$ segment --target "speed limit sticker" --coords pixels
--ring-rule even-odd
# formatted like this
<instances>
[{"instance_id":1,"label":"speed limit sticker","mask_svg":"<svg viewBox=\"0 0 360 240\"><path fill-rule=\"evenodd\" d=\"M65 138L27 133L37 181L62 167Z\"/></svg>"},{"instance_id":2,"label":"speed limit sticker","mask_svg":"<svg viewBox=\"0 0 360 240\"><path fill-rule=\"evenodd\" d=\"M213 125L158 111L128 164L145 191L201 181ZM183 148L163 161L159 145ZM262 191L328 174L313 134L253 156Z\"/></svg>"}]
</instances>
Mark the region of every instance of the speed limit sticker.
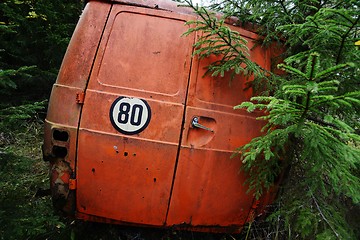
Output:
<instances>
[{"instance_id":1,"label":"speed limit sticker","mask_svg":"<svg viewBox=\"0 0 360 240\"><path fill-rule=\"evenodd\" d=\"M118 97L113 103L110 109L110 118L111 122L115 129L122 133L127 135L131 135L139 133L145 129L148 125L150 121L151 117L151 110L147 102L144 100L136 98Z\"/></svg>"}]
</instances>

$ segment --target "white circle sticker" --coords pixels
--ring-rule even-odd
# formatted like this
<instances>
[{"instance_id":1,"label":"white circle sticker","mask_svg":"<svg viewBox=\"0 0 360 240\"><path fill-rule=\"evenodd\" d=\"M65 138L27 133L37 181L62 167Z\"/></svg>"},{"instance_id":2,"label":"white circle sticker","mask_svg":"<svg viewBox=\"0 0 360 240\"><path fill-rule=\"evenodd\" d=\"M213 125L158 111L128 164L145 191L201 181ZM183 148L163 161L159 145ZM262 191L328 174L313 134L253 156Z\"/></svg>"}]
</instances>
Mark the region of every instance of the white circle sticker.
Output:
<instances>
[{"instance_id":1,"label":"white circle sticker","mask_svg":"<svg viewBox=\"0 0 360 240\"><path fill-rule=\"evenodd\" d=\"M136 98L118 97L113 103L110 109L110 118L111 122L115 129L122 133L127 135L131 135L139 133L145 129L148 125L150 121L151 117L151 110L147 102L144 100Z\"/></svg>"}]
</instances>

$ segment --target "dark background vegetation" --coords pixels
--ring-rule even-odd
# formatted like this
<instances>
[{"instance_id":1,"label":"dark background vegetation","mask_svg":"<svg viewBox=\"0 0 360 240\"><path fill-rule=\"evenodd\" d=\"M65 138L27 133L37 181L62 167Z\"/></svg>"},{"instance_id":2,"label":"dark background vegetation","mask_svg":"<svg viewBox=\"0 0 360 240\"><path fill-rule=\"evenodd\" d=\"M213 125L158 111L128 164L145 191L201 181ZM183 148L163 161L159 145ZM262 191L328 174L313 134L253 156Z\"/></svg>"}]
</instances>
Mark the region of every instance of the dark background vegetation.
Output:
<instances>
[{"instance_id":1,"label":"dark background vegetation","mask_svg":"<svg viewBox=\"0 0 360 240\"><path fill-rule=\"evenodd\" d=\"M34 1L26 0L6 0L0 2L0 239L24 239L33 238L44 239L51 236L58 236L63 230L67 228L66 221L62 221L58 216L53 214L52 206L50 198L36 196L38 189L49 189L48 172L48 166L42 160L41 148L42 136L42 126L46 111L47 100L54 82L69 40L74 29L83 5L80 1L54 0L38 0Z\"/></svg>"},{"instance_id":2,"label":"dark background vegetation","mask_svg":"<svg viewBox=\"0 0 360 240\"><path fill-rule=\"evenodd\" d=\"M320 212L314 197L306 195L306 191L298 191L289 185L297 186L299 180L309 180L308 175L302 173L308 162L300 162L303 156L310 156L311 151L296 153L291 157L301 165L295 175L287 185L288 194L295 196L295 200L285 197L276 202L283 215L275 215L267 222L256 221L246 227L243 235L215 234L206 234L181 231L126 227L94 223L87 223L70 219L65 219L54 213L50 197L44 194L49 187L48 172L48 164L42 161L41 149L42 139L42 127L46 112L47 101L68 43L85 2L78 0L3 0L0 4L0 239L162 239L244 239L248 237L254 239L330 239L341 239L356 238L360 236L358 225L359 221L359 191L347 195L325 179L327 195L315 189L316 196L322 204L321 208L325 212ZM354 42L360 39L359 16L360 4L353 0L308 0L298 1L280 0L266 1L244 0L225 0L220 4L214 4L212 8L254 23L260 26L259 33L265 36L264 43L287 39L287 64L301 71L305 71L307 58L311 53L320 52L321 68L327 69L339 64L346 64L350 61L352 67L340 72L335 72L332 76L340 82L339 91L332 93L334 97L352 91L359 91L360 71L360 50L354 47ZM325 105L313 112L315 117L323 117L322 112L328 114L324 123L333 117L351 129L343 134L359 134L359 102L356 108L352 104L339 108L329 108ZM354 159L351 168L347 167L340 153L338 160L340 168L334 175L348 171L353 180L359 184L359 159ZM284 83L291 82L294 75L289 74L287 79L273 79L266 88L278 94L280 100L285 94L280 90ZM300 136L292 136L296 147L302 148L306 139L299 132ZM285 129L292 124L291 117L278 125ZM331 153L337 154L336 148L332 149L331 143L326 142L322 145L329 144ZM352 147L359 143L353 140L345 142ZM220 65L213 68L220 71L229 71ZM345 235L334 236L333 232L338 230ZM311 86L296 79L298 85ZM340 130L345 126L336 126L337 122L331 124ZM356 191L359 186L350 186L349 189ZM211 32L221 31L226 32L222 27ZM302 120L314 123L310 117ZM290 209L282 206L291 202ZM194 7L199 14L205 12ZM322 214L326 214L327 225ZM294 100L300 103L302 99L298 98ZM302 204L305 208L298 208ZM328 228L335 225L335 229Z\"/></svg>"}]
</instances>

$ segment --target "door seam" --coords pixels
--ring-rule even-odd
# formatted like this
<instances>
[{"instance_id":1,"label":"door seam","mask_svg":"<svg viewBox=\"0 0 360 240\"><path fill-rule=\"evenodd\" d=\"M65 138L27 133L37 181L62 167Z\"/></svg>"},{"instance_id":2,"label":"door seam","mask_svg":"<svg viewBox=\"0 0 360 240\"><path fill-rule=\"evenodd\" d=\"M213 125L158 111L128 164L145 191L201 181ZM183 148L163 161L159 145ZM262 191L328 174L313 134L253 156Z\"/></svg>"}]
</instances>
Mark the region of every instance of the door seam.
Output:
<instances>
[{"instance_id":1,"label":"door seam","mask_svg":"<svg viewBox=\"0 0 360 240\"><path fill-rule=\"evenodd\" d=\"M186 113L188 96L190 84L192 70L193 64L193 56L191 56L190 61L190 66L188 78L184 103L184 110L182 118L181 129L179 138L179 142L177 151L175 164L174 169L172 182L170 190L170 194L168 202L165 220L163 224L165 227L167 222L171 201L173 193L174 184L175 182L178 164L181 147L181 144L185 128L184 129L185 123ZM195 31L194 35L192 48L191 53L193 53L195 48L194 45L196 38L196 33Z\"/></svg>"},{"instance_id":2,"label":"door seam","mask_svg":"<svg viewBox=\"0 0 360 240\"><path fill-rule=\"evenodd\" d=\"M100 47L103 37L111 12L112 12L113 4L111 4L111 6L107 15L107 17L101 34L99 40L96 51L95 52L91 67L89 73L84 90L83 91L86 98L86 93L93 70L94 69L95 61L97 57ZM72 178L76 178L77 173L76 168L77 170L78 157L79 137L81 120L82 118L82 114L84 105L83 103L80 107L79 122L78 120L76 139L75 158L75 164L74 162L75 169L74 169Z\"/></svg>"}]
</instances>

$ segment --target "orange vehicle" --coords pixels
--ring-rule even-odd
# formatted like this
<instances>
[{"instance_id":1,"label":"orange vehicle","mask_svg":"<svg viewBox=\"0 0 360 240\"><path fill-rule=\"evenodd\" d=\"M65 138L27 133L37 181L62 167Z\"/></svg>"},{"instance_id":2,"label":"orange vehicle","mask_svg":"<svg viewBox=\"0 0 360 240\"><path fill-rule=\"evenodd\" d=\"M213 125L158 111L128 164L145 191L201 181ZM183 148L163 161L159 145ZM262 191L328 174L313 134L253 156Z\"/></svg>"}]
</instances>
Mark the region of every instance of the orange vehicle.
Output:
<instances>
[{"instance_id":1,"label":"orange vehicle","mask_svg":"<svg viewBox=\"0 0 360 240\"><path fill-rule=\"evenodd\" d=\"M194 44L201 33L195 33L187 37L180 37L187 29L185 22L196 18L190 9L177 7L176 3L169 1L155 1L115 0L111 1L91 1L87 3L68 48L56 82L53 87L46 120L43 151L45 160L51 163L51 189L54 206L69 215L73 215L80 219L112 223L159 227L173 227L198 231L237 232L253 217L259 214L274 196L269 193L257 202L251 194L246 194L245 175L239 169L242 163L237 159L230 159L234 149L247 143L259 134L263 123L255 120L256 114L240 110L233 110L233 106L252 97L252 90L246 86L244 77L236 77L229 86L229 76L215 78L205 74L206 68L214 59L192 57ZM233 26L248 42L251 59L266 69L270 69L271 50L253 46L257 35L253 32Z\"/></svg>"}]
</instances>

